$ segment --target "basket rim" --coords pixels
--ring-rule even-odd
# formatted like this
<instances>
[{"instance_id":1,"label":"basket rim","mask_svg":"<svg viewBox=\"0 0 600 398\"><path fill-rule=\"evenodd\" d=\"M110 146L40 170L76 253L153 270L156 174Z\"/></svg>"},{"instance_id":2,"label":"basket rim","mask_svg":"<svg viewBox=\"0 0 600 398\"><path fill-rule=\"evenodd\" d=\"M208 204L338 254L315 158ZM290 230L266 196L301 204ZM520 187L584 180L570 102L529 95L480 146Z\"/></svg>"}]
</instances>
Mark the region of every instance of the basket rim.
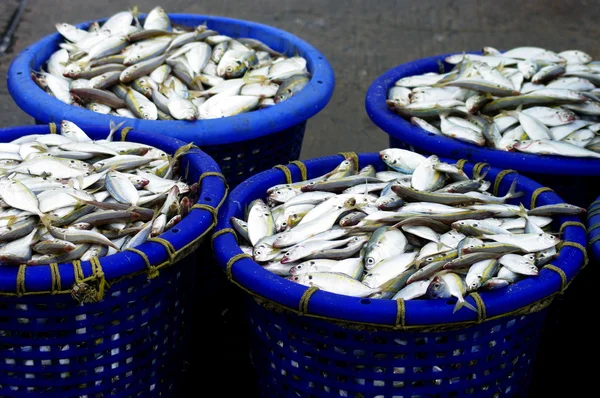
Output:
<instances>
[{"instance_id":1,"label":"basket rim","mask_svg":"<svg viewBox=\"0 0 600 398\"><path fill-rule=\"evenodd\" d=\"M309 316L347 323L399 328L419 328L435 325L455 325L479 323L486 319L508 316L528 306L534 306L561 291L567 285L583 266L585 257L579 249L569 246L562 247L559 256L552 264L561 269L565 276L565 281L559 274L543 268L537 278L526 278L502 290L478 293L484 303L484 315L465 309L452 313L453 305L447 304L445 300L417 300L404 302L405 323L399 324L399 304L395 300L363 299L340 295L319 290L310 292L308 288L285 279L265 270L248 256L244 258L233 234L224 232L231 228L230 216L239 216L250 198L263 197L267 188L273 185L286 182L284 174L279 170L272 169L253 176L238 186L232 191L220 213L219 220L213 236L213 249L218 263L225 270L232 281L252 295L257 296L282 307ZM521 201L529 208L532 192L542 186L521 174L505 174L500 187L506 191L514 178L518 178L517 186L519 190L527 190ZM338 155L305 161L309 179L321 174L324 170L330 170L342 160ZM564 240L586 246L586 233L573 225L564 229ZM537 205L565 202L553 192L542 192L537 198ZM358 154L361 167L367 164L377 164L381 167L382 163L376 153ZM502 170L490 166L486 179L495 178ZM294 181L300 181L300 171L296 166L289 166ZM578 221L578 217L560 217L559 222ZM466 163L464 169L467 174L472 173L474 163ZM478 304L471 294L467 299L473 306ZM236 262L239 266L232 266L232 260L240 260ZM504 294L509 288L510 295Z\"/></svg>"},{"instance_id":2,"label":"basket rim","mask_svg":"<svg viewBox=\"0 0 600 398\"><path fill-rule=\"evenodd\" d=\"M195 168L198 174L211 173L201 181L198 201L194 203L201 208L195 208L173 228L158 236L171 244L177 255L158 242L147 242L135 248L146 255L148 263L138 254L132 251L124 251L100 258L102 279L112 281L132 276L146 270L151 278L149 266L158 268L164 265L170 265L189 254L188 247L192 247L211 230L214 224L216 212L226 197L227 189L217 164L211 157L197 148L194 148L181 157L188 164L188 169ZM19 292L18 279L19 266L0 266L0 295L10 295L64 293L70 291L71 286L76 282L74 262L58 264L57 268L53 271L49 265L24 266L24 288ZM133 130L125 133L121 130L115 134L114 140L120 140L143 143L157 147L171 154L186 144L179 140L154 134L139 132ZM51 132L49 125L34 125L30 126L18 126L0 129L0 136L3 142L27 135L36 134L47 134ZM89 127L85 131L92 138L105 138L108 134L109 128ZM89 260L80 263L85 279L96 277L93 266ZM54 272L58 273L60 286L54 286L53 277ZM208 210L217 207L214 211Z\"/></svg>"},{"instance_id":3,"label":"basket rim","mask_svg":"<svg viewBox=\"0 0 600 398\"><path fill-rule=\"evenodd\" d=\"M588 227L588 242L590 249L592 255L596 262L600 261L600 210L600 195L596 200L589 205L588 210L587 229Z\"/></svg>"},{"instance_id":4,"label":"basket rim","mask_svg":"<svg viewBox=\"0 0 600 398\"><path fill-rule=\"evenodd\" d=\"M335 84L334 72L328 60L314 46L294 35L283 30L267 25L249 21L219 16L192 14L170 13L169 16L173 22L186 22L192 21L197 25L205 22L209 28L214 24L224 24L233 28L237 26L252 29L253 33L247 36L272 37L274 41L281 40L289 44L301 55L307 59L307 67L312 74L309 84L301 91L288 100L268 108L224 118L194 121L154 121L102 115L84 108L79 108L66 104L44 92L30 77L30 71L35 68L40 51L51 45L54 49L58 48L56 43L61 37L58 32L46 36L26 48L14 58L9 68L7 82L10 95L20 108L35 119L44 122L61 122L53 119L59 117L72 121L83 127L95 125L103 127L112 119L139 130L164 134L187 141L193 140L197 145L224 145L260 137L284 130L307 120L322 110L332 97ZM92 22L105 20L105 18L80 23L75 26L82 28L88 27ZM48 60L43 59L40 65Z\"/></svg>"},{"instance_id":5,"label":"basket rim","mask_svg":"<svg viewBox=\"0 0 600 398\"><path fill-rule=\"evenodd\" d=\"M501 168L511 168L521 172L544 173L566 175L600 175L600 159L576 158L503 151L487 147L479 147L475 145L461 142L452 138L433 134L413 124L399 115L389 110L386 102L388 90L393 86L398 79L426 72L438 71L441 64L447 70L451 65L445 62L445 58L451 55L462 54L462 52L453 52L419 59L404 63L388 70L374 80L368 89L365 98L365 105L367 114L376 125L390 136L413 146L452 158L465 158L470 161L487 162ZM468 51L469 54L481 54L481 51Z\"/></svg>"}]
</instances>

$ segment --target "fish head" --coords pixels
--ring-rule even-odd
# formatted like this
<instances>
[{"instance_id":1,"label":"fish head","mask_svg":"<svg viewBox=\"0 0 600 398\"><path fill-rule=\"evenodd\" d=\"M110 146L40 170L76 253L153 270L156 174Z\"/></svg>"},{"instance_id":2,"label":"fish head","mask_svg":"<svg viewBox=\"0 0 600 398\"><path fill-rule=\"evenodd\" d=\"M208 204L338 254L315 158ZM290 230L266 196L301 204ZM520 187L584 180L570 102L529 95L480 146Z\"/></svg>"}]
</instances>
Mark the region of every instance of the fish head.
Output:
<instances>
[{"instance_id":1,"label":"fish head","mask_svg":"<svg viewBox=\"0 0 600 398\"><path fill-rule=\"evenodd\" d=\"M292 93L292 90L290 89L285 89L287 90L283 90L277 94L274 98L274 102L277 103L283 102L284 101L291 97Z\"/></svg>"},{"instance_id":2,"label":"fish head","mask_svg":"<svg viewBox=\"0 0 600 398\"><path fill-rule=\"evenodd\" d=\"M365 266L367 269L371 269L372 268L376 265L377 261L377 259L373 256L369 255L369 256L365 258Z\"/></svg>"},{"instance_id":3,"label":"fish head","mask_svg":"<svg viewBox=\"0 0 600 398\"><path fill-rule=\"evenodd\" d=\"M83 72L83 70L82 66L76 63L69 63L65 68L64 73L63 71L63 76L73 78L77 75Z\"/></svg>"},{"instance_id":4,"label":"fish head","mask_svg":"<svg viewBox=\"0 0 600 398\"><path fill-rule=\"evenodd\" d=\"M544 233L546 234L541 234L541 238L546 242L550 244L551 243L555 245L557 245L560 241L560 239L554 235L548 234Z\"/></svg>"},{"instance_id":5,"label":"fish head","mask_svg":"<svg viewBox=\"0 0 600 398\"><path fill-rule=\"evenodd\" d=\"M569 123L575 121L576 119L574 112L561 108L560 108L556 110L556 112L557 118L563 123Z\"/></svg>"},{"instance_id":6,"label":"fish head","mask_svg":"<svg viewBox=\"0 0 600 398\"><path fill-rule=\"evenodd\" d=\"M291 216L289 217L281 217L276 220L276 228L277 232L283 232L290 229L292 227L290 218L291 218Z\"/></svg>"},{"instance_id":7,"label":"fish head","mask_svg":"<svg viewBox=\"0 0 600 398\"><path fill-rule=\"evenodd\" d=\"M288 200L297 195L297 191L290 187L282 187L278 189L269 193L268 197L278 202L283 203Z\"/></svg>"},{"instance_id":8,"label":"fish head","mask_svg":"<svg viewBox=\"0 0 600 398\"><path fill-rule=\"evenodd\" d=\"M291 281L302 285L309 286L312 284L312 280L313 278L311 274L307 273L305 274L297 275L293 275L286 278L287 279Z\"/></svg>"},{"instance_id":9,"label":"fish head","mask_svg":"<svg viewBox=\"0 0 600 398\"><path fill-rule=\"evenodd\" d=\"M298 256L302 251L304 247L300 245L299 245L290 249L284 253L284 255L281 260L281 263L284 264L295 261L298 257Z\"/></svg>"},{"instance_id":10,"label":"fish head","mask_svg":"<svg viewBox=\"0 0 600 398\"><path fill-rule=\"evenodd\" d=\"M292 276L305 274L307 273L316 271L316 267L315 266L316 262L313 260L309 260L296 265L291 268L289 272Z\"/></svg>"},{"instance_id":11,"label":"fish head","mask_svg":"<svg viewBox=\"0 0 600 398\"><path fill-rule=\"evenodd\" d=\"M439 275L433 278L427 289L426 296L433 299L442 298L446 298L450 295L448 286Z\"/></svg>"},{"instance_id":12,"label":"fish head","mask_svg":"<svg viewBox=\"0 0 600 398\"><path fill-rule=\"evenodd\" d=\"M532 253L532 254L523 255L522 258L526 261L532 263L535 261L536 257L536 255Z\"/></svg>"}]
</instances>

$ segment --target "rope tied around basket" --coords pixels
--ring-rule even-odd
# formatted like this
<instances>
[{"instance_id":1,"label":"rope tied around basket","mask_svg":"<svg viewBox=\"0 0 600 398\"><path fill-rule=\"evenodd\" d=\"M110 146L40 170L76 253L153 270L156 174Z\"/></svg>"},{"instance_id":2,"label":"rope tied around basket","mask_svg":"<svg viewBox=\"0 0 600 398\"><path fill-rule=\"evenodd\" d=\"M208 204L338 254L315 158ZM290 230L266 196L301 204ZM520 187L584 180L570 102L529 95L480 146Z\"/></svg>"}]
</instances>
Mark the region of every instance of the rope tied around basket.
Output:
<instances>
[{"instance_id":1,"label":"rope tied around basket","mask_svg":"<svg viewBox=\"0 0 600 398\"><path fill-rule=\"evenodd\" d=\"M303 162L298 160L293 160L295 161L290 161L289 163L294 165L297 166L300 171L301 175L301 179L302 181L306 181L308 179L308 175L306 166Z\"/></svg>"},{"instance_id":2,"label":"rope tied around basket","mask_svg":"<svg viewBox=\"0 0 600 398\"><path fill-rule=\"evenodd\" d=\"M403 329L406 325L406 311L405 300L401 298L396 300L397 308L394 329Z\"/></svg>"},{"instance_id":3,"label":"rope tied around basket","mask_svg":"<svg viewBox=\"0 0 600 398\"><path fill-rule=\"evenodd\" d=\"M458 159L456 163L457 168L462 171L464 167L464 165L469 161L466 159Z\"/></svg>"},{"instance_id":4,"label":"rope tied around basket","mask_svg":"<svg viewBox=\"0 0 600 398\"><path fill-rule=\"evenodd\" d=\"M561 249L566 246L569 247L573 247L578 249L582 252L584 259L583 267L587 266L589 259L587 252L584 246L580 244L575 242L566 241L561 241L558 245L558 250L562 250ZM590 244L592 243L590 240Z\"/></svg>"},{"instance_id":5,"label":"rope tied around basket","mask_svg":"<svg viewBox=\"0 0 600 398\"><path fill-rule=\"evenodd\" d=\"M159 271L157 267L153 265L152 265L147 256L145 253L137 249L130 247L124 250L129 251L139 255L143 260L146 266L147 270L147 278L149 279L153 279L159 275Z\"/></svg>"},{"instance_id":6,"label":"rope tied around basket","mask_svg":"<svg viewBox=\"0 0 600 398\"><path fill-rule=\"evenodd\" d=\"M308 313L308 309L309 301L312 296L315 292L319 290L318 288L314 286L310 286L303 294L300 299L298 309L298 314L302 316L303 315Z\"/></svg>"},{"instance_id":7,"label":"rope tied around basket","mask_svg":"<svg viewBox=\"0 0 600 398\"><path fill-rule=\"evenodd\" d=\"M121 130L121 141L126 141L126 138L128 134L134 128L130 127L126 127Z\"/></svg>"},{"instance_id":8,"label":"rope tied around basket","mask_svg":"<svg viewBox=\"0 0 600 398\"><path fill-rule=\"evenodd\" d=\"M596 215L600 214L600 208L595 209L591 210L591 206L588 210L587 216L588 220L592 217L596 216Z\"/></svg>"},{"instance_id":9,"label":"rope tied around basket","mask_svg":"<svg viewBox=\"0 0 600 398\"><path fill-rule=\"evenodd\" d=\"M158 243L164 247L166 251L170 261L173 261L177 253L177 252L171 242L165 239L158 237L154 237L147 239L148 240L146 241Z\"/></svg>"},{"instance_id":10,"label":"rope tied around basket","mask_svg":"<svg viewBox=\"0 0 600 398\"><path fill-rule=\"evenodd\" d=\"M105 275L100 261L97 257L93 257L89 260L92 267L93 275L98 285L98 300L103 300L105 290L110 287L110 286L106 280Z\"/></svg>"},{"instance_id":11,"label":"rope tied around basket","mask_svg":"<svg viewBox=\"0 0 600 398\"><path fill-rule=\"evenodd\" d=\"M568 285L568 279L564 271L560 268L552 264L548 264L543 267L543 269L548 269L555 272L556 273L560 276L561 280L561 288L559 292L559 294L563 294L566 289Z\"/></svg>"},{"instance_id":12,"label":"rope tied around basket","mask_svg":"<svg viewBox=\"0 0 600 398\"><path fill-rule=\"evenodd\" d=\"M58 293L58 292L62 290L61 285L61 279L60 274L58 268L58 263L50 263L49 266L51 273L51 294L54 295Z\"/></svg>"},{"instance_id":13,"label":"rope tied around basket","mask_svg":"<svg viewBox=\"0 0 600 398\"><path fill-rule=\"evenodd\" d=\"M229 228L224 228L214 233L211 238L211 247L214 251L214 242L217 237L227 233L231 233L236 241L236 244L240 245L239 244L239 240L236 231L232 228L227 227Z\"/></svg>"},{"instance_id":14,"label":"rope tied around basket","mask_svg":"<svg viewBox=\"0 0 600 398\"><path fill-rule=\"evenodd\" d=\"M531 198L531 202L530 209L534 209L536 206L539 195L545 192L554 192L551 188L547 187L540 187L535 190L532 194Z\"/></svg>"},{"instance_id":15,"label":"rope tied around basket","mask_svg":"<svg viewBox=\"0 0 600 398\"><path fill-rule=\"evenodd\" d=\"M252 259L252 255L251 257L250 255L245 253L241 253L234 256L227 262L226 269L226 273L228 280L233 280L232 272L232 268L234 264L238 261L243 258L247 258Z\"/></svg>"},{"instance_id":16,"label":"rope tied around basket","mask_svg":"<svg viewBox=\"0 0 600 398\"><path fill-rule=\"evenodd\" d=\"M598 223L592 224L589 228L588 230L587 228L587 233L591 233L591 232L600 227L600 222Z\"/></svg>"},{"instance_id":17,"label":"rope tied around basket","mask_svg":"<svg viewBox=\"0 0 600 398\"><path fill-rule=\"evenodd\" d=\"M477 319L476 323L479 324L483 322L487 317L487 313L485 304L479 293L475 292L474 292L469 295L475 300L477 311Z\"/></svg>"},{"instance_id":18,"label":"rope tied around basket","mask_svg":"<svg viewBox=\"0 0 600 398\"><path fill-rule=\"evenodd\" d=\"M273 168L281 170L285 174L286 182L287 184L291 184L293 181L291 172L287 166L283 165L277 165L273 167Z\"/></svg>"},{"instance_id":19,"label":"rope tied around basket","mask_svg":"<svg viewBox=\"0 0 600 398\"><path fill-rule=\"evenodd\" d=\"M474 178L479 178L483 176L482 173L483 168L488 167L489 167L489 164L484 162L479 162L474 165L472 174Z\"/></svg>"},{"instance_id":20,"label":"rope tied around basket","mask_svg":"<svg viewBox=\"0 0 600 398\"><path fill-rule=\"evenodd\" d=\"M52 122L51 121L48 125L50 134L57 134L57 127L56 123Z\"/></svg>"},{"instance_id":21,"label":"rope tied around basket","mask_svg":"<svg viewBox=\"0 0 600 398\"><path fill-rule=\"evenodd\" d=\"M510 169L506 169L499 172L494 181L493 194L494 196L498 196L499 189L501 184L504 177L509 174L514 173L518 174L518 172L514 170Z\"/></svg>"},{"instance_id":22,"label":"rope tied around basket","mask_svg":"<svg viewBox=\"0 0 600 398\"><path fill-rule=\"evenodd\" d=\"M17 275L16 288L17 296L19 297L23 296L26 292L25 285L25 272L27 265L22 263L19 267Z\"/></svg>"},{"instance_id":23,"label":"rope tied around basket","mask_svg":"<svg viewBox=\"0 0 600 398\"><path fill-rule=\"evenodd\" d=\"M339 152L338 155L340 155L344 157L346 159L351 159L354 163L355 166L358 170L359 166L359 160L358 155L354 152Z\"/></svg>"}]
</instances>

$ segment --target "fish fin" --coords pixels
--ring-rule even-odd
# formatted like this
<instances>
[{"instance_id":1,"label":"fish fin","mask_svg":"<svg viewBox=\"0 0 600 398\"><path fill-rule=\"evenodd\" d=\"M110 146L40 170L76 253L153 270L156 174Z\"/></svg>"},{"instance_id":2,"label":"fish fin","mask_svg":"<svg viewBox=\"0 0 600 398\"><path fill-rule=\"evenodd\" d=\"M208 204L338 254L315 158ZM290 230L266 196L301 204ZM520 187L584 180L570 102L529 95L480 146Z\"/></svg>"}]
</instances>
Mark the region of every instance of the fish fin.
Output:
<instances>
[{"instance_id":1,"label":"fish fin","mask_svg":"<svg viewBox=\"0 0 600 398\"><path fill-rule=\"evenodd\" d=\"M474 311L475 312L477 312L477 307L476 309L473 305L466 301L464 297L460 297L457 302L453 310L453 313L457 312L460 309L464 306Z\"/></svg>"},{"instance_id":2,"label":"fish fin","mask_svg":"<svg viewBox=\"0 0 600 398\"><path fill-rule=\"evenodd\" d=\"M520 197L524 195L524 191L517 192L516 190L517 182L517 178L515 178L512 183L508 192L504 197L506 200Z\"/></svg>"},{"instance_id":3,"label":"fish fin","mask_svg":"<svg viewBox=\"0 0 600 398\"><path fill-rule=\"evenodd\" d=\"M527 208L526 210L522 203L520 203L519 216L523 218L528 219L528 217Z\"/></svg>"},{"instance_id":4,"label":"fish fin","mask_svg":"<svg viewBox=\"0 0 600 398\"><path fill-rule=\"evenodd\" d=\"M126 122L122 122L116 125L112 119L110 122L110 130L108 135L106 139L106 141L112 141L113 139L114 133Z\"/></svg>"}]
</instances>

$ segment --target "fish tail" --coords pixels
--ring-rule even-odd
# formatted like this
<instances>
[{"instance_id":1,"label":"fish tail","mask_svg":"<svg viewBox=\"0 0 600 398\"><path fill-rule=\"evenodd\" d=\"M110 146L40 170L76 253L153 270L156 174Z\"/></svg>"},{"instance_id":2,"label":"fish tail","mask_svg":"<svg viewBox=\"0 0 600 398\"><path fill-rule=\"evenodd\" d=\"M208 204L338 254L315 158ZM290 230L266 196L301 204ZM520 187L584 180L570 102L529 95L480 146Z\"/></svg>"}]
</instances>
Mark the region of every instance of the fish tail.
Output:
<instances>
[{"instance_id":1,"label":"fish tail","mask_svg":"<svg viewBox=\"0 0 600 398\"><path fill-rule=\"evenodd\" d=\"M515 178L512 183L508 192L504 197L505 199L509 199L516 198L520 197L524 195L524 193L523 191L517 192L516 190L517 182L517 178Z\"/></svg>"},{"instance_id":2,"label":"fish tail","mask_svg":"<svg viewBox=\"0 0 600 398\"><path fill-rule=\"evenodd\" d=\"M525 208L521 202L520 204L520 208L518 214L519 216L523 218L528 219L528 212Z\"/></svg>"},{"instance_id":3,"label":"fish tail","mask_svg":"<svg viewBox=\"0 0 600 398\"><path fill-rule=\"evenodd\" d=\"M476 308L471 304L464 299L464 297L460 296L462 297L459 297L457 302L454 308L453 313L457 312L460 309L464 306L475 312L477 312L477 308Z\"/></svg>"},{"instance_id":4,"label":"fish tail","mask_svg":"<svg viewBox=\"0 0 600 398\"><path fill-rule=\"evenodd\" d=\"M111 119L110 124L110 130L108 135L106 139L106 141L112 141L114 136L115 132L119 130L119 128L126 122L122 122L118 124L115 124Z\"/></svg>"}]
</instances>

